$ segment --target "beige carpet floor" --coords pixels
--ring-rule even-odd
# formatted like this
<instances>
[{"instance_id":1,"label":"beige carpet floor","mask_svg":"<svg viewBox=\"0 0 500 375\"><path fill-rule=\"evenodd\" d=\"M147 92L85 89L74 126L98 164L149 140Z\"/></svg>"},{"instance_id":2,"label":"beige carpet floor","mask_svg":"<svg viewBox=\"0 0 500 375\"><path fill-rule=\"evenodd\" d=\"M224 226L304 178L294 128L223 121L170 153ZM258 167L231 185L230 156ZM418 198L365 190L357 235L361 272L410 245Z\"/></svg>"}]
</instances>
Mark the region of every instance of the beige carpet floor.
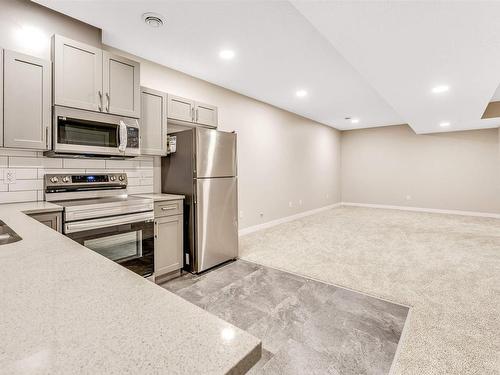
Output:
<instances>
[{"instance_id":1,"label":"beige carpet floor","mask_svg":"<svg viewBox=\"0 0 500 375\"><path fill-rule=\"evenodd\" d=\"M240 240L240 258L306 276L411 306L410 312L393 367L393 374L478 374L483 375L500 374L500 219L495 219L352 207L341 207L244 236Z\"/></svg>"}]
</instances>

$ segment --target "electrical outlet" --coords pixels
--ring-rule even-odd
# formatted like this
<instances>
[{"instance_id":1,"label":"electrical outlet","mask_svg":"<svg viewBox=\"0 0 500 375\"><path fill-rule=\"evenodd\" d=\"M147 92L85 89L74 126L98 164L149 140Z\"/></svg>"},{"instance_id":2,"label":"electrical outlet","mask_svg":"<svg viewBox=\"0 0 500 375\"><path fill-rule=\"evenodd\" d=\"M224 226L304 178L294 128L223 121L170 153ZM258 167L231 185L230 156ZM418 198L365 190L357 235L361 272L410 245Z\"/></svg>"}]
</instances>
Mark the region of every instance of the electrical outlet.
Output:
<instances>
[{"instance_id":1,"label":"electrical outlet","mask_svg":"<svg viewBox=\"0 0 500 375\"><path fill-rule=\"evenodd\" d=\"M412 198L412 196L410 195L406 195L406 200L411 200Z\"/></svg>"},{"instance_id":2,"label":"electrical outlet","mask_svg":"<svg viewBox=\"0 0 500 375\"><path fill-rule=\"evenodd\" d=\"M290 200L288 204L290 208L293 207L293 202L291 201Z\"/></svg>"},{"instance_id":3,"label":"electrical outlet","mask_svg":"<svg viewBox=\"0 0 500 375\"><path fill-rule=\"evenodd\" d=\"M326 199L329 199L329 194L327 192L326 197Z\"/></svg>"},{"instance_id":4,"label":"electrical outlet","mask_svg":"<svg viewBox=\"0 0 500 375\"><path fill-rule=\"evenodd\" d=\"M5 169L4 172L4 183L8 184L12 184L16 183L16 171L12 169Z\"/></svg>"},{"instance_id":5,"label":"electrical outlet","mask_svg":"<svg viewBox=\"0 0 500 375\"><path fill-rule=\"evenodd\" d=\"M244 218L244 214L243 210L240 210L239 218L242 219Z\"/></svg>"},{"instance_id":6,"label":"electrical outlet","mask_svg":"<svg viewBox=\"0 0 500 375\"><path fill-rule=\"evenodd\" d=\"M299 206L302 206L302 202L303 204L302 200L299 200Z\"/></svg>"}]
</instances>

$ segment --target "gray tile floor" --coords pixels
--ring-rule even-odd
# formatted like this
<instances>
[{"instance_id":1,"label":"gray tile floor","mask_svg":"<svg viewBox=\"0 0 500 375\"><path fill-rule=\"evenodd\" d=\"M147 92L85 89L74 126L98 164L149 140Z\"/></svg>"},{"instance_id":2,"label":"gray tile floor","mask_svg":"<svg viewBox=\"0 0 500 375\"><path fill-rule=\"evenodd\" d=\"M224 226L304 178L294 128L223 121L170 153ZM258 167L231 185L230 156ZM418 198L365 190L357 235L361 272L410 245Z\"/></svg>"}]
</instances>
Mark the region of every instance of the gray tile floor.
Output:
<instances>
[{"instance_id":1,"label":"gray tile floor","mask_svg":"<svg viewBox=\"0 0 500 375\"><path fill-rule=\"evenodd\" d=\"M407 315L408 308L344 289L248 262L239 260L199 276L188 275L169 281L162 286L206 310L260 338L263 343L262 359L249 373L258 374L388 374Z\"/></svg>"}]
</instances>

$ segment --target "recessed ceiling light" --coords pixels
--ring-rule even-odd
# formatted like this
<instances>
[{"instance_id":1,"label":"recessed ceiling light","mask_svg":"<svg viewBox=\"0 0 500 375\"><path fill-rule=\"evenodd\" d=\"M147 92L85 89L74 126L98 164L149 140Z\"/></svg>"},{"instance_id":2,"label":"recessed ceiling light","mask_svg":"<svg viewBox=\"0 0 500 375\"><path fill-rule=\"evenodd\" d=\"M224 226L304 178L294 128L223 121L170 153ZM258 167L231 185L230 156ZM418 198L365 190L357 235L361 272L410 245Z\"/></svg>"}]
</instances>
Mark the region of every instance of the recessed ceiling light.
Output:
<instances>
[{"instance_id":1,"label":"recessed ceiling light","mask_svg":"<svg viewBox=\"0 0 500 375\"><path fill-rule=\"evenodd\" d=\"M302 90L297 90L295 94L296 94L297 97L304 97L308 95L308 92L306 90L300 89Z\"/></svg>"},{"instance_id":2,"label":"recessed ceiling light","mask_svg":"<svg viewBox=\"0 0 500 375\"><path fill-rule=\"evenodd\" d=\"M441 127L446 127L450 126L450 122L442 122L438 125Z\"/></svg>"},{"instance_id":3,"label":"recessed ceiling light","mask_svg":"<svg viewBox=\"0 0 500 375\"><path fill-rule=\"evenodd\" d=\"M158 28L162 26L163 26L164 23L163 16L159 15L161 14L149 12L148 13L144 13L142 16L143 21L148 25L154 28Z\"/></svg>"},{"instance_id":4,"label":"recessed ceiling light","mask_svg":"<svg viewBox=\"0 0 500 375\"><path fill-rule=\"evenodd\" d=\"M355 124L359 123L360 120L357 118L352 118L350 119L351 123Z\"/></svg>"},{"instance_id":5,"label":"recessed ceiling light","mask_svg":"<svg viewBox=\"0 0 500 375\"><path fill-rule=\"evenodd\" d=\"M445 85L439 85L432 88L432 92L435 93L443 93L449 91L449 86Z\"/></svg>"},{"instance_id":6,"label":"recessed ceiling light","mask_svg":"<svg viewBox=\"0 0 500 375\"><path fill-rule=\"evenodd\" d=\"M219 57L223 59L228 60L232 59L235 57L235 53L233 50L225 49L226 50L221 50L219 53Z\"/></svg>"}]
</instances>

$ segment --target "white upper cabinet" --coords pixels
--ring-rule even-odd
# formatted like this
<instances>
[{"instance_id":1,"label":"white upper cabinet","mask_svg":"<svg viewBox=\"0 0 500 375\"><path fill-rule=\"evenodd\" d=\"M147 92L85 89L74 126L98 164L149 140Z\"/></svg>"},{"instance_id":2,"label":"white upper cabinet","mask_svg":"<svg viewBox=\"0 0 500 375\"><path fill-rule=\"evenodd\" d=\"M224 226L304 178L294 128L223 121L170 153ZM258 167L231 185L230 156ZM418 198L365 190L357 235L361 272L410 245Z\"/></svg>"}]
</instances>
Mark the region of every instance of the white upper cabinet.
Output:
<instances>
[{"instance_id":1,"label":"white upper cabinet","mask_svg":"<svg viewBox=\"0 0 500 375\"><path fill-rule=\"evenodd\" d=\"M166 142L167 132L167 103L167 94L162 92L143 87L141 89L141 154L154 155L158 155L162 156L167 154Z\"/></svg>"},{"instance_id":2,"label":"white upper cabinet","mask_svg":"<svg viewBox=\"0 0 500 375\"><path fill-rule=\"evenodd\" d=\"M201 125L209 127L216 128L218 123L217 107L210 105L197 102L193 100L180 97L168 94L168 119L173 120L190 123L197 125Z\"/></svg>"},{"instance_id":3,"label":"white upper cabinet","mask_svg":"<svg viewBox=\"0 0 500 375\"><path fill-rule=\"evenodd\" d=\"M57 35L53 39L54 85L54 104L73 108L103 112L130 117L140 118L140 63L112 54L95 47Z\"/></svg>"},{"instance_id":4,"label":"white upper cabinet","mask_svg":"<svg viewBox=\"0 0 500 375\"><path fill-rule=\"evenodd\" d=\"M168 94L168 118L175 120L190 122L193 122L194 114L194 108L195 104L193 100L188 99Z\"/></svg>"},{"instance_id":5,"label":"white upper cabinet","mask_svg":"<svg viewBox=\"0 0 500 375\"><path fill-rule=\"evenodd\" d=\"M57 35L54 35L53 42L54 80L54 104L87 110L98 111L102 111L102 72L102 51L98 48Z\"/></svg>"},{"instance_id":6,"label":"white upper cabinet","mask_svg":"<svg viewBox=\"0 0 500 375\"><path fill-rule=\"evenodd\" d=\"M139 118L141 113L140 92L140 63L130 60L126 58L103 51L103 79L104 107L103 111L118 115Z\"/></svg>"},{"instance_id":7,"label":"white upper cabinet","mask_svg":"<svg viewBox=\"0 0 500 375\"><path fill-rule=\"evenodd\" d=\"M218 121L217 107L197 102L196 101L195 108L195 123L211 127L217 127Z\"/></svg>"},{"instance_id":8,"label":"white upper cabinet","mask_svg":"<svg viewBox=\"0 0 500 375\"><path fill-rule=\"evenodd\" d=\"M3 91L4 99L3 118L4 136L3 143L5 147L24 148L28 149L45 150L49 148L49 131L51 123L51 62L5 49L3 56L4 74Z\"/></svg>"}]
</instances>

